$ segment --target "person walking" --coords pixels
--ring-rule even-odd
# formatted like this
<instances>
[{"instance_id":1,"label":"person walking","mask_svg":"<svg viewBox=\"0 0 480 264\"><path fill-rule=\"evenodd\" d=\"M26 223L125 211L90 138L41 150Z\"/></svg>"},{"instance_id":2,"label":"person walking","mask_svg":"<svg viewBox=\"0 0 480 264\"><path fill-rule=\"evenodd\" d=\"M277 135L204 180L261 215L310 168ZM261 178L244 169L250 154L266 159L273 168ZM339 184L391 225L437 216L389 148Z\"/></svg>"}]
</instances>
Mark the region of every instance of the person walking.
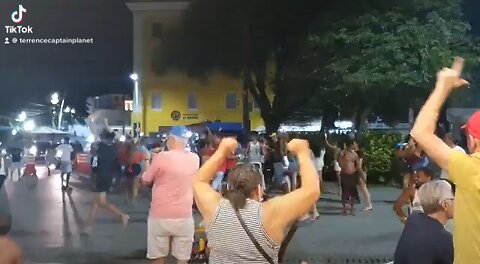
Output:
<instances>
[{"instance_id":1,"label":"person walking","mask_svg":"<svg viewBox=\"0 0 480 264\"><path fill-rule=\"evenodd\" d=\"M358 186L365 199L365 201L367 205L363 210L365 211L369 211L373 210L373 206L370 192L369 191L367 184L367 171L366 160L364 152L358 149L358 145L356 153L357 152L359 159L359 165L358 167L360 168Z\"/></svg>"},{"instance_id":2,"label":"person walking","mask_svg":"<svg viewBox=\"0 0 480 264\"><path fill-rule=\"evenodd\" d=\"M467 145L470 155L455 150L450 147L434 133L440 112L443 105L452 91L469 84L461 76L464 62L462 58L456 57L451 68L445 68L438 72L435 87L431 94L420 111L411 132L412 136L432 160L443 169L447 170L449 178L456 186L456 194L454 219L454 252L455 264L466 264L477 263L480 258L480 206L480 166L480 110L474 113L463 128L467 138Z\"/></svg>"},{"instance_id":3,"label":"person walking","mask_svg":"<svg viewBox=\"0 0 480 264\"><path fill-rule=\"evenodd\" d=\"M116 146L113 141L115 137L114 133L104 131L101 136L101 141L98 145L97 154L97 160L98 164L97 167L96 188L96 196L88 218L84 233L89 234L91 233L94 223L98 207L101 207L109 211L120 219L125 227L128 224L129 216L121 211L107 200L107 192L111 189L114 174L117 167L117 155L118 151Z\"/></svg>"},{"instance_id":4,"label":"person walking","mask_svg":"<svg viewBox=\"0 0 480 264\"><path fill-rule=\"evenodd\" d=\"M227 192L224 197L213 189L209 183L211 179L229 154L237 148L237 142L230 137L222 140L218 150L202 167L194 179L193 187L195 200L207 229L208 244L210 249L209 263L218 264L278 263L278 253L287 228L295 221L305 215L317 201L320 195L319 182L315 167L311 160L308 142L304 140L294 139L288 143L287 149L298 157L300 165L300 171L302 186L294 191L282 196L278 196L262 203L262 190L260 182L261 177L257 170L248 164L239 166L230 172Z\"/></svg>"},{"instance_id":5,"label":"person walking","mask_svg":"<svg viewBox=\"0 0 480 264\"><path fill-rule=\"evenodd\" d=\"M262 146L258 139L258 136L252 133L250 141L247 145L246 152L246 153L249 163L256 167L258 169L262 176L262 178L261 182L263 190L266 191L266 187L265 178L263 172L263 153Z\"/></svg>"},{"instance_id":6,"label":"person walking","mask_svg":"<svg viewBox=\"0 0 480 264\"><path fill-rule=\"evenodd\" d=\"M146 185L153 185L152 198L148 221L147 258L151 260L156 264L162 264L166 263L166 258L171 252L179 264L186 264L190 258L192 247L192 242L195 230L194 221L192 214L193 196L193 178L198 171L200 161L198 156L194 153L187 151L186 147L188 139L186 126L174 126L169 133L167 140L168 151L162 152L156 155L153 159L152 163L142 176L142 182Z\"/></svg>"},{"instance_id":7,"label":"person walking","mask_svg":"<svg viewBox=\"0 0 480 264\"><path fill-rule=\"evenodd\" d=\"M65 137L62 144L61 144L56 148L57 156L60 160L61 177L62 191L71 190L71 188L69 185L71 175L72 171L72 158L73 148L70 144L70 139L67 137ZM66 180L65 178L64 176L66 176Z\"/></svg>"}]
</instances>

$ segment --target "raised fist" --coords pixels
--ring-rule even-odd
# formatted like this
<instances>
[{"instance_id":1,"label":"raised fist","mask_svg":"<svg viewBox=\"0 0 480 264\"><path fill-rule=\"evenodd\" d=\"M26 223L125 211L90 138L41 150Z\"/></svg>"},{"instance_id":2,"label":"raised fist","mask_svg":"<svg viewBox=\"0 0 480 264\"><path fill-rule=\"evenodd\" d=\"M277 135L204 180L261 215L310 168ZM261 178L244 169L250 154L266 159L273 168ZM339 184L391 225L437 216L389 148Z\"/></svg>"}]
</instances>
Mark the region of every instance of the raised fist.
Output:
<instances>
[{"instance_id":1,"label":"raised fist","mask_svg":"<svg viewBox=\"0 0 480 264\"><path fill-rule=\"evenodd\" d=\"M232 138L223 138L221 141L219 148L219 152L220 151L225 155L230 155L230 154L235 152L238 146L236 139Z\"/></svg>"},{"instance_id":2,"label":"raised fist","mask_svg":"<svg viewBox=\"0 0 480 264\"><path fill-rule=\"evenodd\" d=\"M309 149L309 144L307 140L297 139L292 139L287 145L287 150L297 155L301 153L308 153L310 148Z\"/></svg>"}]
</instances>

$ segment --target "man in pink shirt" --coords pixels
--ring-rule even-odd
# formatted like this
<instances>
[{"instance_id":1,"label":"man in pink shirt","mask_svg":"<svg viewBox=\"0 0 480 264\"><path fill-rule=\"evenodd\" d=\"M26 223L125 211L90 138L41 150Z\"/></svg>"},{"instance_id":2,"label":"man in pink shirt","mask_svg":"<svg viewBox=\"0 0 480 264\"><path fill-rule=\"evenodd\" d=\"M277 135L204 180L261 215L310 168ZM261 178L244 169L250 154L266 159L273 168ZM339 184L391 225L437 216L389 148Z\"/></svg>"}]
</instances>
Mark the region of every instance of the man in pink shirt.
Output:
<instances>
[{"instance_id":1,"label":"man in pink shirt","mask_svg":"<svg viewBox=\"0 0 480 264\"><path fill-rule=\"evenodd\" d=\"M148 225L147 258L153 260L157 264L161 264L166 263L166 258L169 254L171 245L171 251L173 256L177 258L178 263L187 263L190 258L194 233L194 222L192 214L193 196L193 177L198 172L199 166L199 159L197 155L191 152L186 151L186 146L188 138L187 134L188 130L183 126L174 126L171 130L167 139L167 144L169 151L161 152L154 157L152 163L145 172L142 177L143 183L149 185L153 184L152 197L148 221Z\"/></svg>"}]
</instances>

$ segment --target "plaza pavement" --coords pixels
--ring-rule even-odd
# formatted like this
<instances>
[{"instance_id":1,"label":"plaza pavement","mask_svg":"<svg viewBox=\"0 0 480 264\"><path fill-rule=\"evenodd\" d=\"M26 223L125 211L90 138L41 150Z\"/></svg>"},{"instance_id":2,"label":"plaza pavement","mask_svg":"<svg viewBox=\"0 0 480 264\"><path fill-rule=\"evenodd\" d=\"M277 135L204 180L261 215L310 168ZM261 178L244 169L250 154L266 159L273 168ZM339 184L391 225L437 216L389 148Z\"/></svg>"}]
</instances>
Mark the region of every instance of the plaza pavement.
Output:
<instances>
[{"instance_id":1,"label":"plaza pavement","mask_svg":"<svg viewBox=\"0 0 480 264\"><path fill-rule=\"evenodd\" d=\"M88 178L74 174L71 184L75 191L70 195L62 195L59 174L48 177L43 169L39 169L40 176L36 186L31 186L30 181L23 179L19 181L8 180L0 194L0 210L10 210L13 217L13 226L11 235L23 249L26 257L26 263L148 263L145 259L149 192L145 192L135 205L127 205L124 195L116 194L111 195L109 200L131 215L131 223L124 229L119 220L99 209L96 226L89 238L80 234L91 205L93 195L90 190ZM357 216L342 216L340 203L334 184L328 184L318 205L321 216L319 220L306 223L299 228L287 252L286 263L297 263L301 260L306 260L310 263L385 263L391 260L402 226L394 215L391 205L401 191L392 187L377 186L371 188L374 205L374 210L369 212L357 211ZM8 193L8 202L5 200Z\"/></svg>"}]
</instances>

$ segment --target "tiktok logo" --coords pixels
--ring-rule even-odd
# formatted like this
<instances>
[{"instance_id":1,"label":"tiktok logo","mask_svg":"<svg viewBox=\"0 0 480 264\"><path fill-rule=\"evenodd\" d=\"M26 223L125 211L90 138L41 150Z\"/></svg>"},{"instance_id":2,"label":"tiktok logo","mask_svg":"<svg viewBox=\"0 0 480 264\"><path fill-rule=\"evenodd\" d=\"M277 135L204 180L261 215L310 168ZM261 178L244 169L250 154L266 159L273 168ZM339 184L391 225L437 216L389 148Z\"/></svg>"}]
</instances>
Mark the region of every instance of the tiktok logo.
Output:
<instances>
[{"instance_id":1,"label":"tiktok logo","mask_svg":"<svg viewBox=\"0 0 480 264\"><path fill-rule=\"evenodd\" d=\"M17 24L22 22L23 18L23 13L27 13L27 9L24 8L23 5L19 5L18 8L18 10L12 12L11 17L12 21Z\"/></svg>"}]
</instances>

